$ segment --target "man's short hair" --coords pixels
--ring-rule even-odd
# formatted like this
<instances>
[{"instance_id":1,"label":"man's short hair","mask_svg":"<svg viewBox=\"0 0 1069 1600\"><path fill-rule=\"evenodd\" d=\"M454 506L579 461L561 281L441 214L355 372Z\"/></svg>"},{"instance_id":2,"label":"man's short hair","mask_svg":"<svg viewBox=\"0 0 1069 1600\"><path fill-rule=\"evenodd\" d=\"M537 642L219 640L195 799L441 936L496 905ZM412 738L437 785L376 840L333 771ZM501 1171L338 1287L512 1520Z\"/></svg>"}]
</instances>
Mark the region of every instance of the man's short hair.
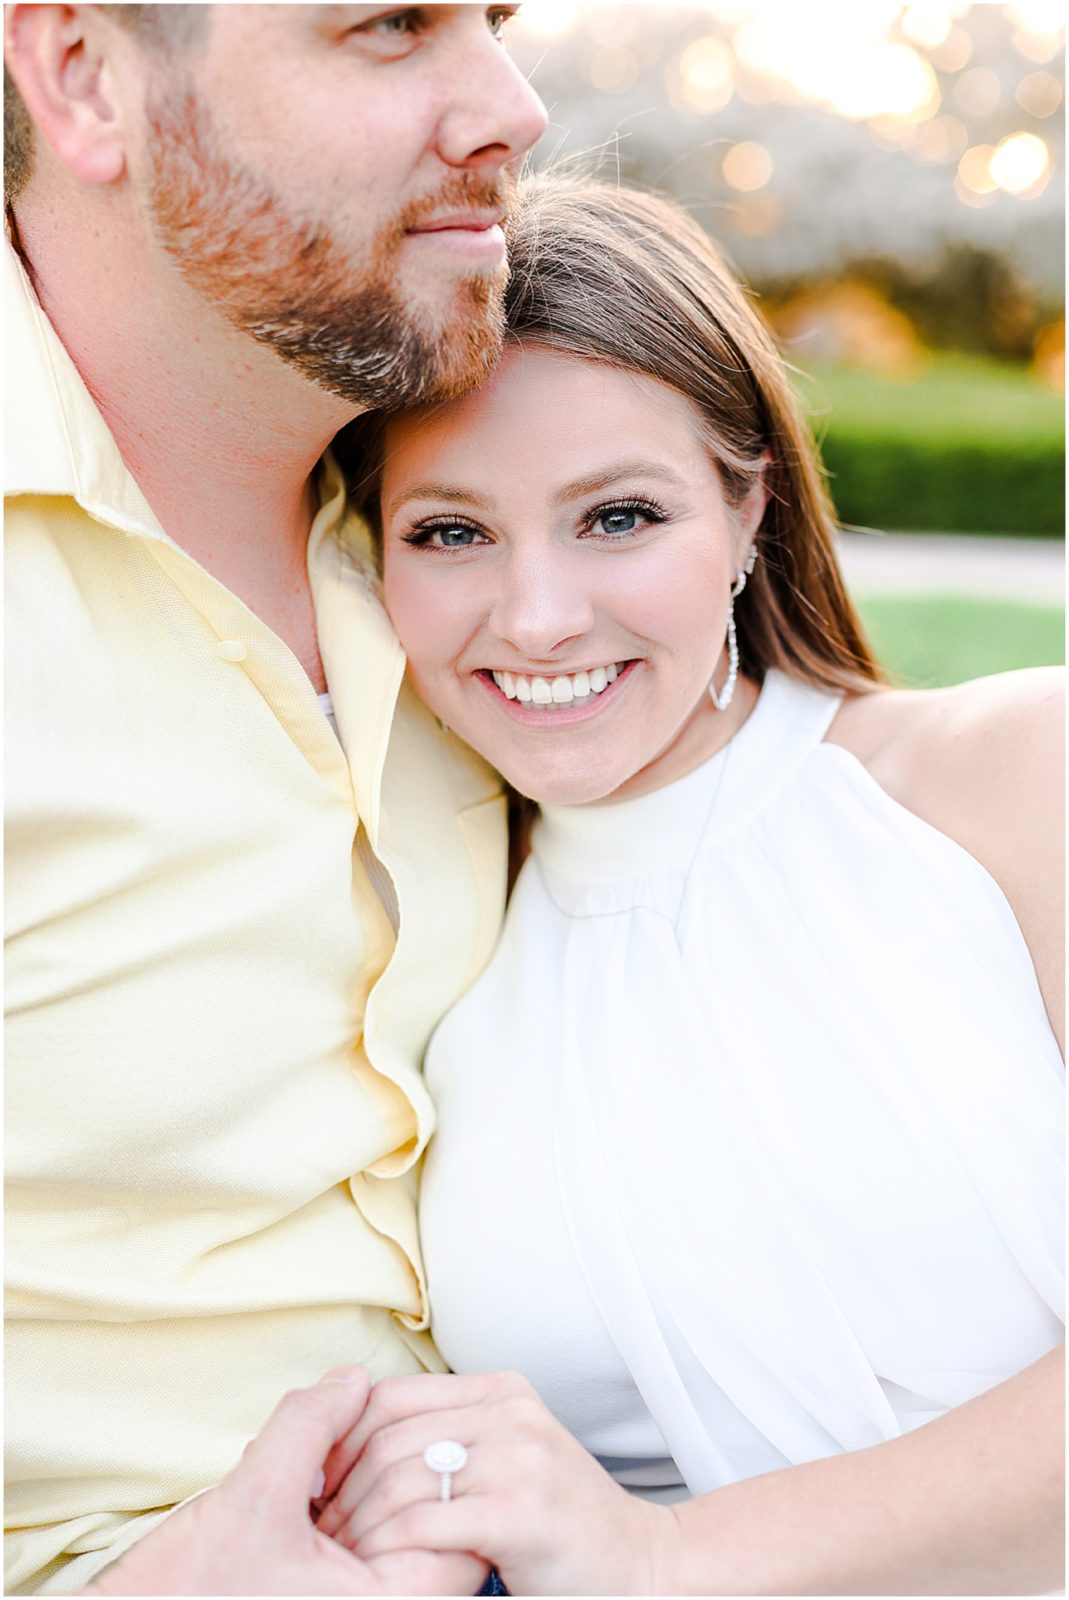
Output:
<instances>
[{"instance_id":1,"label":"man's short hair","mask_svg":"<svg viewBox=\"0 0 1069 1600\"><path fill-rule=\"evenodd\" d=\"M202 35L211 7L207 4L108 4L97 7L101 12L133 33L144 47L160 56L186 48ZM4 77L4 205L11 205L23 191L33 172L35 138L33 122L5 64Z\"/></svg>"}]
</instances>

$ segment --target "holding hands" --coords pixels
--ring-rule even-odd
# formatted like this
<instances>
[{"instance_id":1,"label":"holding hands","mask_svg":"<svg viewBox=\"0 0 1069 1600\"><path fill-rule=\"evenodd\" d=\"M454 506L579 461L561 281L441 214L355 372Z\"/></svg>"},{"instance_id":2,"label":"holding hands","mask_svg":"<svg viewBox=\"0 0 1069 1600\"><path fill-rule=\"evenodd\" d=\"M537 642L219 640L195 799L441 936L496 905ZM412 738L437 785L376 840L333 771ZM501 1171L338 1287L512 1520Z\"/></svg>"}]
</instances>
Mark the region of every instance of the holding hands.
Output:
<instances>
[{"instance_id":1,"label":"holding hands","mask_svg":"<svg viewBox=\"0 0 1069 1600\"><path fill-rule=\"evenodd\" d=\"M334 1446L326 1462L326 1498L316 1527L372 1565L401 1551L474 1552L497 1567L511 1591L523 1594L648 1594L658 1592L657 1572L665 1565L677 1528L672 1511L643 1502L623 1490L549 1413L528 1384L513 1373L470 1376L421 1376L387 1379L377 1384L357 1424ZM430 1448L446 1442L463 1447L454 1453ZM445 1471L451 1457L458 1463L451 1473Z\"/></svg>"},{"instance_id":2,"label":"holding hands","mask_svg":"<svg viewBox=\"0 0 1069 1600\"><path fill-rule=\"evenodd\" d=\"M360 1367L338 1369L313 1387L288 1393L225 1480L183 1505L128 1550L81 1593L99 1596L192 1595L472 1595L486 1579L487 1566L465 1552L439 1554L423 1548L401 1549L395 1544L377 1556L359 1557L318 1530L310 1514L310 1502L320 1495L323 1483L322 1465L335 1441L344 1438L365 1409L369 1384L366 1372Z\"/></svg>"}]
</instances>

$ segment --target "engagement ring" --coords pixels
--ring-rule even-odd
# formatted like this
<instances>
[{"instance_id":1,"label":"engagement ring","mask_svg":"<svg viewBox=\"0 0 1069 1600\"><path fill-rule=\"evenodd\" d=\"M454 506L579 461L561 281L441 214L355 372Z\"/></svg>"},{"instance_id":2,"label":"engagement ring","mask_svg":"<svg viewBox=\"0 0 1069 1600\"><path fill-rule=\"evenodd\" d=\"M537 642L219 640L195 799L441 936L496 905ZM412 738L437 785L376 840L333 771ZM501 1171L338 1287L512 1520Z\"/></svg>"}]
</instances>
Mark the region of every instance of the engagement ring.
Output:
<instances>
[{"instance_id":1,"label":"engagement ring","mask_svg":"<svg viewBox=\"0 0 1069 1600\"><path fill-rule=\"evenodd\" d=\"M453 1474L460 1471L468 1462L468 1451L462 1444L451 1440L440 1440L428 1445L423 1454L424 1463L440 1477L439 1488L439 1499L446 1502L452 1498L452 1482Z\"/></svg>"}]
</instances>

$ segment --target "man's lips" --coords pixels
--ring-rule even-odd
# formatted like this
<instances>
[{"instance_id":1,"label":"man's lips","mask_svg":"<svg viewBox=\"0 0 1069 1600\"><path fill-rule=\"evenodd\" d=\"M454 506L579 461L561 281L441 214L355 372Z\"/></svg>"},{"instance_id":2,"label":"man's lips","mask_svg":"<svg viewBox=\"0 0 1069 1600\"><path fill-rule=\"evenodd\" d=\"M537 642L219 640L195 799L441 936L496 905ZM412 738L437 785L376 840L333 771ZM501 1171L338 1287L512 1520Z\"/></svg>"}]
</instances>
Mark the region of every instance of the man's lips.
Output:
<instances>
[{"instance_id":1,"label":"man's lips","mask_svg":"<svg viewBox=\"0 0 1069 1600\"><path fill-rule=\"evenodd\" d=\"M505 219L503 213L496 211L469 211L455 213L429 219L409 229L410 233L416 234L449 231L461 231L484 232L502 225Z\"/></svg>"},{"instance_id":2,"label":"man's lips","mask_svg":"<svg viewBox=\"0 0 1069 1600\"><path fill-rule=\"evenodd\" d=\"M469 270L477 272L484 270L498 271L506 260L506 243L501 211L471 210L446 214L426 220L406 231L412 248L421 253L428 252L449 262L453 271L459 262Z\"/></svg>"}]
</instances>

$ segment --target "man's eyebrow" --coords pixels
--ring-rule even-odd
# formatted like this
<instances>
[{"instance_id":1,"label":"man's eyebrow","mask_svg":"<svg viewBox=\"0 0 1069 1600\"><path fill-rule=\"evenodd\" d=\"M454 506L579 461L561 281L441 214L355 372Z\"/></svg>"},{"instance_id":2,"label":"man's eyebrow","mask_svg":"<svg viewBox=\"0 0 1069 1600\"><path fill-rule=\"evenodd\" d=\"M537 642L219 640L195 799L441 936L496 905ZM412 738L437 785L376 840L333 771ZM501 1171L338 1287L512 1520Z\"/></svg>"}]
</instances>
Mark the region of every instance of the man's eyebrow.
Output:
<instances>
[{"instance_id":1,"label":"man's eyebrow","mask_svg":"<svg viewBox=\"0 0 1069 1600\"><path fill-rule=\"evenodd\" d=\"M601 491L622 480L631 477L656 477L675 487L684 488L688 486L686 479L665 464L655 461L634 460L622 462L576 479L561 487L554 496L554 501L559 504Z\"/></svg>"}]
</instances>

